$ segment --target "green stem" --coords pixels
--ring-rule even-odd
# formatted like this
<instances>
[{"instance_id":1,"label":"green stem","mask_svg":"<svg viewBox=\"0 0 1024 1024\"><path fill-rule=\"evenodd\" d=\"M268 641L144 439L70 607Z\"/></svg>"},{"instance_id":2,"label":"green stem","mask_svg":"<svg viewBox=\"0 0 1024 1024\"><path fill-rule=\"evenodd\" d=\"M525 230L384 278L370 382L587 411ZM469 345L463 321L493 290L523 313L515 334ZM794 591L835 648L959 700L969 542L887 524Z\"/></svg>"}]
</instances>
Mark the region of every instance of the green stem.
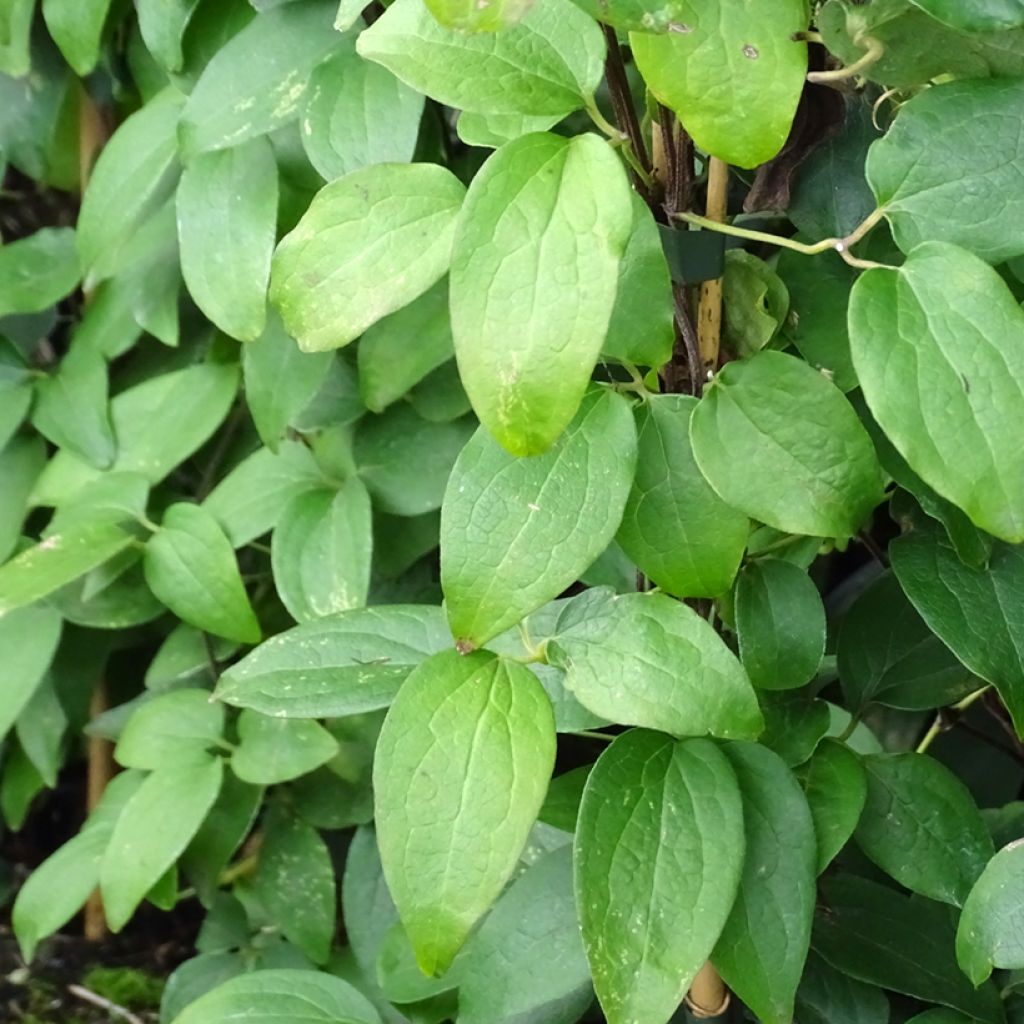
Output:
<instances>
[{"instance_id":1,"label":"green stem","mask_svg":"<svg viewBox=\"0 0 1024 1024\"><path fill-rule=\"evenodd\" d=\"M885 48L881 42L876 39L869 37L862 41L866 43L867 48L863 55L854 63L842 68L831 71L810 72L807 76L808 81L815 84L827 84L845 81L856 76L877 62L885 54Z\"/></svg>"},{"instance_id":2,"label":"green stem","mask_svg":"<svg viewBox=\"0 0 1024 1024\"><path fill-rule=\"evenodd\" d=\"M615 737L598 732L589 730L576 730L573 735L609 743L613 741Z\"/></svg>"},{"instance_id":3,"label":"green stem","mask_svg":"<svg viewBox=\"0 0 1024 1024\"><path fill-rule=\"evenodd\" d=\"M592 96L587 99L585 109L596 126L610 139L620 143L628 139L627 135L606 119L597 105L595 98Z\"/></svg>"},{"instance_id":4,"label":"green stem","mask_svg":"<svg viewBox=\"0 0 1024 1024\"><path fill-rule=\"evenodd\" d=\"M678 219L704 229L752 241L765 243L792 250L807 255L815 255L835 248L843 241L836 238L829 238L813 244L802 243L786 237L736 226L709 219L693 213L682 212L674 215Z\"/></svg>"},{"instance_id":5,"label":"green stem","mask_svg":"<svg viewBox=\"0 0 1024 1024\"><path fill-rule=\"evenodd\" d=\"M940 734L952 727L955 722L948 722L940 710L925 735L915 749L917 753L925 753ZM983 697L990 687L986 686L974 692L952 706L950 710L958 716Z\"/></svg>"}]
</instances>

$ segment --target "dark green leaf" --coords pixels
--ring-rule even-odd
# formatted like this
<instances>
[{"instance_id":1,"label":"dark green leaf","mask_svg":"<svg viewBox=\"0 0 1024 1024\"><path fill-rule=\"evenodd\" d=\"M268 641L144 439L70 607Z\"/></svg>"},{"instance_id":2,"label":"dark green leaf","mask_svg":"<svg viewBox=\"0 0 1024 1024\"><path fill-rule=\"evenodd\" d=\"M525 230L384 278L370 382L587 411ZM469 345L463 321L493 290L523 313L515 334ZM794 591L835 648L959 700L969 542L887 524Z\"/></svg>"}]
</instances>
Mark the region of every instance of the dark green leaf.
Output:
<instances>
[{"instance_id":1,"label":"dark green leaf","mask_svg":"<svg viewBox=\"0 0 1024 1024\"><path fill-rule=\"evenodd\" d=\"M69 228L43 228L28 237L0 246L0 316L38 312L46 309L62 299L77 286L80 276L75 244L75 232Z\"/></svg>"},{"instance_id":2,"label":"dark green leaf","mask_svg":"<svg viewBox=\"0 0 1024 1024\"><path fill-rule=\"evenodd\" d=\"M819 874L825 870L853 834L861 815L867 796L867 783L865 771L858 757L842 743L827 739L818 746L807 767L805 782L806 795L813 819L818 848L817 870Z\"/></svg>"},{"instance_id":3,"label":"dark green leaf","mask_svg":"<svg viewBox=\"0 0 1024 1024\"><path fill-rule=\"evenodd\" d=\"M831 967L827 962L811 952L796 998L797 1019L804 1024L889 1024L890 1012L887 998L881 989L863 983Z\"/></svg>"},{"instance_id":4,"label":"dark green leaf","mask_svg":"<svg viewBox=\"0 0 1024 1024\"><path fill-rule=\"evenodd\" d=\"M1024 4L1019 0L910 0L917 6L950 27L972 32L983 32L1024 27Z\"/></svg>"}]
</instances>

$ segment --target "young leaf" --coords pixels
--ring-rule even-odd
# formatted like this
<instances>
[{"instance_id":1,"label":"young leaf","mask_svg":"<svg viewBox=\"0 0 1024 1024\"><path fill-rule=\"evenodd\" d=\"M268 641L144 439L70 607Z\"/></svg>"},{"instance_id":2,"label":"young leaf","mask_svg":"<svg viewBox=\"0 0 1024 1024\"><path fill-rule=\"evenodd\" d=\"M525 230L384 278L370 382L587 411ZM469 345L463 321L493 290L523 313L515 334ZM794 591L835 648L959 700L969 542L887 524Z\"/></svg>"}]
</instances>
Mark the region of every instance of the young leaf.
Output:
<instances>
[{"instance_id":1,"label":"young leaf","mask_svg":"<svg viewBox=\"0 0 1024 1024\"><path fill-rule=\"evenodd\" d=\"M336 49L345 44L342 35L332 30L333 0L313 0L307 3L285 4L260 13L216 51L192 91L183 112L180 133L183 151L188 159L200 153L237 145L253 137L269 133L297 118L309 86L311 72Z\"/></svg>"},{"instance_id":2,"label":"young leaf","mask_svg":"<svg viewBox=\"0 0 1024 1024\"><path fill-rule=\"evenodd\" d=\"M298 623L364 606L368 594L372 548L372 526L370 500L363 483L352 477L337 491L322 489L310 491L293 499L284 510L272 537L272 563L275 586L282 601Z\"/></svg>"},{"instance_id":3,"label":"young leaf","mask_svg":"<svg viewBox=\"0 0 1024 1024\"><path fill-rule=\"evenodd\" d=\"M807 28L807 9L803 0L779 0L770 11L753 9L742 0L715 0L703 4L692 2L678 3L674 23L667 34L657 35L646 31L630 33L630 42L639 71L658 100L675 111L698 147L729 163L750 169L775 157L787 139L803 87L807 66L807 46L797 36Z\"/></svg>"},{"instance_id":4,"label":"young leaf","mask_svg":"<svg viewBox=\"0 0 1024 1024\"><path fill-rule=\"evenodd\" d=\"M826 631L825 610L818 589L805 571L792 563L776 558L768 558L749 563L739 576L735 596L735 617L740 656L745 670L755 686L771 690L795 689L809 682L817 673L825 651Z\"/></svg>"},{"instance_id":5,"label":"young leaf","mask_svg":"<svg viewBox=\"0 0 1024 1024\"><path fill-rule=\"evenodd\" d=\"M258 339L266 323L266 297L276 233L278 198L278 172L272 147L265 139L252 139L248 142L195 157L183 172L176 194L177 229L181 253L181 268L189 293L204 314L225 333L243 342Z\"/></svg>"},{"instance_id":6,"label":"young leaf","mask_svg":"<svg viewBox=\"0 0 1024 1024\"><path fill-rule=\"evenodd\" d=\"M265 831L254 886L255 892L265 907L273 924L277 925L288 940L297 946L316 963L323 964L328 958L334 933L337 899L333 867L327 847L316 829L297 820L274 816Z\"/></svg>"},{"instance_id":7,"label":"young leaf","mask_svg":"<svg viewBox=\"0 0 1024 1024\"><path fill-rule=\"evenodd\" d=\"M956 938L956 953L958 964L976 986L989 977L993 968L1019 969L1024 966L1024 944L1022 940L1020 892L1024 875L1024 844L1019 840L1010 844L994 855L971 890L963 907Z\"/></svg>"},{"instance_id":8,"label":"young leaf","mask_svg":"<svg viewBox=\"0 0 1024 1024\"><path fill-rule=\"evenodd\" d=\"M731 361L717 376L692 415L690 432L695 458L704 476L724 501L759 521L785 532L827 537L852 537L882 498L883 479L871 442L854 411L835 386L801 360L776 352L763 352L748 361Z\"/></svg>"},{"instance_id":9,"label":"young leaf","mask_svg":"<svg viewBox=\"0 0 1024 1024\"><path fill-rule=\"evenodd\" d=\"M714 948L737 894L744 854L743 814L739 787L727 757L708 740L675 741L658 733L635 729L617 738L596 763L585 787L575 841L575 885L582 933L597 995L609 1024L664 1024L673 1015L690 983Z\"/></svg>"},{"instance_id":10,"label":"young leaf","mask_svg":"<svg viewBox=\"0 0 1024 1024\"><path fill-rule=\"evenodd\" d=\"M325 728L315 721L270 717L247 709L242 711L238 721L239 742L231 757L231 768L241 780L260 785L271 785L289 781L314 770L338 754L338 743Z\"/></svg>"},{"instance_id":11,"label":"young leaf","mask_svg":"<svg viewBox=\"0 0 1024 1024\"><path fill-rule=\"evenodd\" d=\"M789 295L785 285L775 271L761 259L741 249L735 249L725 252L723 282L724 317L722 339L740 358L746 358L769 346L777 334L789 310Z\"/></svg>"},{"instance_id":12,"label":"young leaf","mask_svg":"<svg viewBox=\"0 0 1024 1024\"><path fill-rule=\"evenodd\" d=\"M481 421L502 445L516 456L545 452L569 424L585 392L606 334L614 302L620 262L631 232L633 216L628 180L616 155L595 135L587 134L568 139L548 133L534 133L500 147L474 178L459 218L452 254L451 289L452 328L461 379Z\"/></svg>"},{"instance_id":13,"label":"young leaf","mask_svg":"<svg viewBox=\"0 0 1024 1024\"><path fill-rule=\"evenodd\" d=\"M908 754L866 757L867 800L855 834L859 846L875 863L905 887L930 898L961 906L993 853L991 837L968 789L950 770L928 755Z\"/></svg>"},{"instance_id":14,"label":"young leaf","mask_svg":"<svg viewBox=\"0 0 1024 1024\"><path fill-rule=\"evenodd\" d=\"M171 506L165 513L161 528L147 543L144 558L145 579L155 596L183 620L199 629L243 643L258 643L261 637L260 627L245 591L230 543L211 514L199 506L183 502Z\"/></svg>"},{"instance_id":15,"label":"young leaf","mask_svg":"<svg viewBox=\"0 0 1024 1024\"><path fill-rule=\"evenodd\" d=\"M484 652L463 656L449 650L432 657L410 675L390 710L379 738L373 775L378 839L385 876L423 972L432 975L443 974L478 920L496 898L513 871L541 805L554 763L555 733L550 703L538 681L525 667Z\"/></svg>"},{"instance_id":16,"label":"young leaf","mask_svg":"<svg viewBox=\"0 0 1024 1024\"><path fill-rule=\"evenodd\" d=\"M103 29L112 0L42 0L41 10L49 34L77 75L83 78L92 72L98 60Z\"/></svg>"},{"instance_id":17,"label":"young leaf","mask_svg":"<svg viewBox=\"0 0 1024 1024\"><path fill-rule=\"evenodd\" d=\"M558 595L584 572L607 546L617 530L633 476L636 454L635 432L628 403L615 393L595 389L586 396L572 425L546 454L531 459L516 459L499 446L481 427L460 454L448 483L441 519L441 577L452 634L462 643L477 647Z\"/></svg>"},{"instance_id":18,"label":"young leaf","mask_svg":"<svg viewBox=\"0 0 1024 1024\"><path fill-rule=\"evenodd\" d=\"M809 947L816 894L816 843L811 813L799 784L779 757L758 744L731 743L724 748L738 781L743 803L745 846L743 870L734 904L712 955L713 963L727 983L764 1024L791 1024L795 995Z\"/></svg>"},{"instance_id":19,"label":"young leaf","mask_svg":"<svg viewBox=\"0 0 1024 1024\"><path fill-rule=\"evenodd\" d=\"M566 671L565 685L587 709L612 721L658 729L679 736L713 735L726 738L755 738L763 726L755 695L737 659L709 625L690 608L663 595L633 594L615 597L606 591L592 590L566 606L558 621L556 634L547 644L549 662Z\"/></svg>"},{"instance_id":20,"label":"young leaf","mask_svg":"<svg viewBox=\"0 0 1024 1024\"><path fill-rule=\"evenodd\" d=\"M303 718L340 717L388 707L411 670L429 656L450 647L452 642L440 607L391 605L346 612L336 617L302 625L275 636L223 673L215 695L233 706L246 707L271 716Z\"/></svg>"},{"instance_id":21,"label":"young leaf","mask_svg":"<svg viewBox=\"0 0 1024 1024\"><path fill-rule=\"evenodd\" d=\"M358 337L367 327L419 297L448 270L455 219L466 190L450 171L432 164L387 164L353 172L321 189L295 229L279 243L273 259L270 299L281 313L285 327L304 351L314 352L341 347ZM343 273L346 287L339 290L336 279Z\"/></svg>"},{"instance_id":22,"label":"young leaf","mask_svg":"<svg viewBox=\"0 0 1024 1024\"><path fill-rule=\"evenodd\" d=\"M195 834L216 798L222 781L223 761L211 757L200 763L184 766L170 766L150 774L125 804L114 828L100 866L100 885L106 917L112 931L120 931L149 891L176 861Z\"/></svg>"},{"instance_id":23,"label":"young leaf","mask_svg":"<svg viewBox=\"0 0 1024 1024\"><path fill-rule=\"evenodd\" d=\"M48 308L70 293L78 285L80 273L75 245L75 232L69 228L43 228L25 238L0 246L0 316L39 312Z\"/></svg>"},{"instance_id":24,"label":"young leaf","mask_svg":"<svg viewBox=\"0 0 1024 1024\"><path fill-rule=\"evenodd\" d=\"M518 24L496 34L465 34L440 25L421 0L396 0L370 28L359 34L357 53L386 67L410 87L446 105L483 114L566 115L583 106L596 89L603 72L604 42L597 24L569 0L548 0L534 5Z\"/></svg>"},{"instance_id":25,"label":"young leaf","mask_svg":"<svg viewBox=\"0 0 1024 1024\"><path fill-rule=\"evenodd\" d=\"M817 748L808 764L805 781L805 793L812 815L818 850L817 870L820 875L842 849L853 834L861 815L867 796L867 779L861 760L844 744L826 738Z\"/></svg>"},{"instance_id":26,"label":"young leaf","mask_svg":"<svg viewBox=\"0 0 1024 1024\"><path fill-rule=\"evenodd\" d=\"M929 520L891 544L892 567L904 591L931 630L940 638L973 673L994 685L1013 718L1018 734L1024 733L1024 670L1018 653L1024 643L1024 621L1018 611L1024 590L1024 554L1019 547L1000 544L995 548L988 569L972 569L961 562L941 526Z\"/></svg>"},{"instance_id":27,"label":"young leaf","mask_svg":"<svg viewBox=\"0 0 1024 1024\"><path fill-rule=\"evenodd\" d=\"M913 470L934 490L961 508L977 526L1014 544L1024 540L1024 453L1005 432L1004 424L1024 415L1024 312L998 273L972 254L947 243L928 242L918 246L900 269L872 269L861 276L852 291L849 314L851 352L864 395L875 419ZM971 288L949 289L949 280L969 280ZM905 401L908 392L916 396L913 402Z\"/></svg>"},{"instance_id":28,"label":"young leaf","mask_svg":"<svg viewBox=\"0 0 1024 1024\"><path fill-rule=\"evenodd\" d=\"M949 242L961 246L993 265L1024 253L1019 227L1024 221L1024 187L1015 170L1024 155L1024 143L1012 121L1024 100L1024 82L1011 78L980 79L952 82L924 91L902 106L889 131L871 146L865 170L879 205L892 225L894 238L901 249L909 254L921 242Z\"/></svg>"},{"instance_id":29,"label":"young leaf","mask_svg":"<svg viewBox=\"0 0 1024 1024\"><path fill-rule=\"evenodd\" d=\"M0 650L4 651L6 681L3 700L0 704L0 738L6 735L42 681L56 651L62 631L62 617L52 609L42 606L21 607L0 616Z\"/></svg>"},{"instance_id":30,"label":"young leaf","mask_svg":"<svg viewBox=\"0 0 1024 1024\"><path fill-rule=\"evenodd\" d=\"M124 767L155 770L208 763L210 750L219 744L224 726L224 707L212 702L208 691L199 689L180 689L158 696L142 705L131 715L120 736L115 751L115 759Z\"/></svg>"},{"instance_id":31,"label":"young leaf","mask_svg":"<svg viewBox=\"0 0 1024 1024\"><path fill-rule=\"evenodd\" d=\"M413 159L424 105L424 96L403 83L384 67L366 60L349 47L344 47L313 71L300 124L303 146L313 166L328 182L361 168L386 163L407 163Z\"/></svg>"}]
</instances>

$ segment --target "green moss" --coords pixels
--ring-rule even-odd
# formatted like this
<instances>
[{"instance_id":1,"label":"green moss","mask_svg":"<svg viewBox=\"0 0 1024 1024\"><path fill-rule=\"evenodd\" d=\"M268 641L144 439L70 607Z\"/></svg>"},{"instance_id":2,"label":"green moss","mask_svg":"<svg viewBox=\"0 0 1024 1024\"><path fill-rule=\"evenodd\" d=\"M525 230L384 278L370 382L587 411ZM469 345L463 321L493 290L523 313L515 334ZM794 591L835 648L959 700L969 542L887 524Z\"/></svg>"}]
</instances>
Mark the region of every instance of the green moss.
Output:
<instances>
[{"instance_id":1,"label":"green moss","mask_svg":"<svg viewBox=\"0 0 1024 1024\"><path fill-rule=\"evenodd\" d=\"M131 1009L155 1009L159 1007L164 982L141 970L126 967L116 968L96 967L89 970L82 980L82 985L91 991L116 1004Z\"/></svg>"}]
</instances>

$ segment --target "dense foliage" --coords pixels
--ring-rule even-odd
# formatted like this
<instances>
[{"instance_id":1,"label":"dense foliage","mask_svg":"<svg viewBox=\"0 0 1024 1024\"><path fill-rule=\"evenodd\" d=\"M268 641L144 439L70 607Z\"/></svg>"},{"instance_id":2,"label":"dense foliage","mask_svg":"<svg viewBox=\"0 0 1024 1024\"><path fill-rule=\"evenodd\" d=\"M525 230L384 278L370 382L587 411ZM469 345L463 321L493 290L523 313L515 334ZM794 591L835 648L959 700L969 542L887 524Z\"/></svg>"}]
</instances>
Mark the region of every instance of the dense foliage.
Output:
<instances>
[{"instance_id":1,"label":"dense foliage","mask_svg":"<svg viewBox=\"0 0 1024 1024\"><path fill-rule=\"evenodd\" d=\"M203 906L197 953L170 977L161 1013L166 1024L388 1022L663 1024L677 1013L721 1011L771 1024L1024 1021L1024 950L1024 514L1024 3L1018 0L597 0L256 0L25 0L0 2L0 145L7 170L0 205L0 737L0 808L17 832L88 753L96 792L110 740L118 770L80 829L25 880L12 907L13 926L27 961L99 891L109 929L125 928L142 904Z\"/></svg>"}]
</instances>

